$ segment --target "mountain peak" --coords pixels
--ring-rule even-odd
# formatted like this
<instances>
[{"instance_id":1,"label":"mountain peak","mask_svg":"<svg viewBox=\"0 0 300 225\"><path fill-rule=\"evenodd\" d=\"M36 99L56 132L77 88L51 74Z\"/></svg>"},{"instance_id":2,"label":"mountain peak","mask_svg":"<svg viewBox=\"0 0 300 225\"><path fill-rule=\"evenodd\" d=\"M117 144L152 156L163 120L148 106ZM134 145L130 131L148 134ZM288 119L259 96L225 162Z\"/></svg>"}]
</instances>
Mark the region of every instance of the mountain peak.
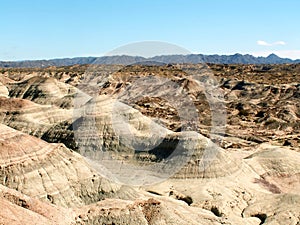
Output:
<instances>
[{"instance_id":1,"label":"mountain peak","mask_svg":"<svg viewBox=\"0 0 300 225\"><path fill-rule=\"evenodd\" d=\"M271 58L281 59L280 58L280 57L273 53L272 53L266 57L270 59Z\"/></svg>"},{"instance_id":2,"label":"mountain peak","mask_svg":"<svg viewBox=\"0 0 300 225\"><path fill-rule=\"evenodd\" d=\"M210 55L197 54L183 55L166 55L156 56L149 58L140 57L136 56L122 55L118 55L98 57L82 57L62 59L40 60L34 60L20 61L10 62L0 61L0 67L35 67L64 66L88 64L120 64L125 65L138 64L142 64L146 62L173 63L189 63L193 64L202 63L225 64L274 64L299 63L300 60L293 60L286 58L282 58L273 53L266 57L259 56L258 58L248 54L244 55L239 53L232 55L216 55L218 54Z\"/></svg>"}]
</instances>

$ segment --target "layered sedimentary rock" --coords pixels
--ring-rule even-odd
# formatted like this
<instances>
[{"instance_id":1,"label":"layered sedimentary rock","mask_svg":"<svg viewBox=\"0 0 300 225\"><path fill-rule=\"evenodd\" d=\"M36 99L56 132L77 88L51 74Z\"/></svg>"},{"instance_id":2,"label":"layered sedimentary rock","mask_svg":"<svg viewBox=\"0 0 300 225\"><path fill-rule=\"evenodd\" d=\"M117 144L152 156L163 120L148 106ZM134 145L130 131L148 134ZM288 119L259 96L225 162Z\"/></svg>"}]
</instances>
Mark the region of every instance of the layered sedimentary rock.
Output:
<instances>
[{"instance_id":1,"label":"layered sedimentary rock","mask_svg":"<svg viewBox=\"0 0 300 225\"><path fill-rule=\"evenodd\" d=\"M39 69L4 69L0 71L0 203L3 208L0 213L0 224L26 224L30 222L37 224L249 224L298 224L300 220L299 197L300 186L299 149L299 76L296 65L270 65L266 66L242 65L180 65L151 66L135 65L127 67L94 65ZM227 117L226 132L213 129L213 115L219 115L212 110L220 107L210 107L208 99L225 105ZM139 188L122 185L119 182L136 185L148 184ZM211 82L209 90L198 82ZM225 98L214 93L219 87ZM191 77L196 70L201 76ZM212 72L216 79L208 79Z\"/></svg>"},{"instance_id":2,"label":"layered sedimentary rock","mask_svg":"<svg viewBox=\"0 0 300 225\"><path fill-rule=\"evenodd\" d=\"M225 222L224 218L217 218L211 212L204 210L191 207L182 202L177 202L171 199L160 197L147 197L149 198L139 199L135 201L130 201L111 199L105 200L95 204L83 207L75 212L79 214L80 220L87 224L141 224L145 225L152 224L190 224L194 225L203 224L220 224Z\"/></svg>"},{"instance_id":3,"label":"layered sedimentary rock","mask_svg":"<svg viewBox=\"0 0 300 225\"><path fill-rule=\"evenodd\" d=\"M0 97L8 97L9 93L9 92L6 86L4 85L0 82Z\"/></svg>"},{"instance_id":4,"label":"layered sedimentary rock","mask_svg":"<svg viewBox=\"0 0 300 225\"><path fill-rule=\"evenodd\" d=\"M246 157L246 163L252 167L254 171L260 175L260 178L254 181L258 183L263 187L275 193L299 193L300 189L300 155L298 152L292 151L285 147L272 146L270 145L264 144L259 147L257 152L253 154Z\"/></svg>"},{"instance_id":5,"label":"layered sedimentary rock","mask_svg":"<svg viewBox=\"0 0 300 225\"><path fill-rule=\"evenodd\" d=\"M36 224L40 225L57 224L61 225L82 224L158 224L182 224L186 223L195 225L199 224L214 224L224 222L223 218L217 218L211 213L207 211L189 207L184 203L179 203L171 199L163 198L144 197L134 201L117 199L107 199L100 202L84 206L80 208L68 209L61 207L27 196L7 187L0 185L0 201L2 208L0 215L0 224Z\"/></svg>"},{"instance_id":6,"label":"layered sedimentary rock","mask_svg":"<svg viewBox=\"0 0 300 225\"><path fill-rule=\"evenodd\" d=\"M243 212L242 216L247 218L248 217L256 217L260 219L262 224L299 224L300 218L299 208L300 200L299 195L287 194L282 194L284 195L270 196L266 197L266 198L256 202L247 207Z\"/></svg>"},{"instance_id":7,"label":"layered sedimentary rock","mask_svg":"<svg viewBox=\"0 0 300 225\"><path fill-rule=\"evenodd\" d=\"M270 224L297 224L300 215L299 202L299 153L294 151L289 150L285 147L273 146L269 146L264 144L259 147L256 153L252 154L245 152L238 151L234 153L236 157L242 159L242 167L234 173L229 174L223 177L198 179L190 179L186 185L187 180L175 179L170 179L159 184L153 185L146 188L149 192L161 195L174 197L179 200L189 201L192 206L209 210L219 217L228 218L230 224Z\"/></svg>"},{"instance_id":8,"label":"layered sedimentary rock","mask_svg":"<svg viewBox=\"0 0 300 225\"><path fill-rule=\"evenodd\" d=\"M72 210L61 207L38 200L25 195L15 190L6 187L0 184L0 203L1 207L0 216L0 224L32 224L51 225L55 224L60 225L75 224L76 214Z\"/></svg>"},{"instance_id":9,"label":"layered sedimentary rock","mask_svg":"<svg viewBox=\"0 0 300 225\"><path fill-rule=\"evenodd\" d=\"M152 172L157 176L165 176L165 178L172 176L179 178L194 178L215 177L224 176L238 170L240 167L241 162L229 156L218 146L202 135L191 131L184 131L179 133L173 132L157 124L147 117L143 115L137 110L125 104L109 98L105 96L101 96L90 100L86 103L84 108L79 108L78 118L75 122L75 137L79 144L79 152L84 155L93 160L102 160L103 165L118 174L118 176L131 180L140 173L145 173ZM110 158L114 160L112 164Z\"/></svg>"},{"instance_id":10,"label":"layered sedimentary rock","mask_svg":"<svg viewBox=\"0 0 300 225\"><path fill-rule=\"evenodd\" d=\"M183 107L173 99L179 100L183 95L191 98L199 115L198 120L194 125L200 133L209 136L214 111L222 110L221 106L212 107L208 86L211 86L211 90L216 90L224 96L216 102L226 104L227 130L227 135L239 139L227 138L222 146L227 148L244 147L275 140L277 145L289 145L295 149L299 148L299 131L300 111L299 98L300 94L299 77L296 71L298 67L294 65L253 66L231 65L210 65L209 68L203 65L169 65L160 67L150 66L131 66L112 69L112 74L104 75L106 82L100 87L100 93L115 97L139 110L145 115L152 118L159 118L160 123L174 131L180 131L183 124L181 113ZM164 82L155 83L155 79L151 79L152 76L163 78ZM147 84L147 78L151 84ZM159 90L158 94L155 89Z\"/></svg>"},{"instance_id":11,"label":"layered sedimentary rock","mask_svg":"<svg viewBox=\"0 0 300 225\"><path fill-rule=\"evenodd\" d=\"M61 108L69 108L73 106L73 101L74 95L76 91L76 88L68 84L61 82L54 78L50 77L44 77L34 76L24 80L12 83L8 85L10 90L10 97L20 98L27 99L39 104L46 105L55 105Z\"/></svg>"},{"instance_id":12,"label":"layered sedimentary rock","mask_svg":"<svg viewBox=\"0 0 300 225\"><path fill-rule=\"evenodd\" d=\"M14 130L1 124L0 129L1 137L0 141L1 151L1 183L7 187L0 186L0 201L6 208L0 212L2 223L18 224L27 223L31 220L38 224L106 224L110 223L121 224L153 224L158 223L162 224L179 223L199 224L199 220L204 224L212 224L223 221L222 217L217 219L211 212L190 207L186 204L158 197L151 197L142 191L138 192L130 188L114 184L95 173L78 154L67 149L60 144L49 144L36 138ZM65 209L58 206L75 207L72 209ZM112 199L102 200L106 198L114 198Z\"/></svg>"},{"instance_id":13,"label":"layered sedimentary rock","mask_svg":"<svg viewBox=\"0 0 300 225\"><path fill-rule=\"evenodd\" d=\"M2 123L21 131L34 136L41 137L52 127L62 122L70 120L72 117L72 110L61 109L55 106L49 105L43 105L37 104L28 100L16 98L0 98L0 119Z\"/></svg>"},{"instance_id":14,"label":"layered sedimentary rock","mask_svg":"<svg viewBox=\"0 0 300 225\"><path fill-rule=\"evenodd\" d=\"M56 205L67 206L78 206L103 199L108 196L116 196L128 198L132 195L134 196L134 191L113 183L102 177L88 165L81 156L60 144L49 144L34 137L25 134L3 125L0 125L1 140L0 138L1 154L0 164L1 166L0 179L2 184L6 186L17 190L27 195L50 201Z\"/></svg>"}]
</instances>

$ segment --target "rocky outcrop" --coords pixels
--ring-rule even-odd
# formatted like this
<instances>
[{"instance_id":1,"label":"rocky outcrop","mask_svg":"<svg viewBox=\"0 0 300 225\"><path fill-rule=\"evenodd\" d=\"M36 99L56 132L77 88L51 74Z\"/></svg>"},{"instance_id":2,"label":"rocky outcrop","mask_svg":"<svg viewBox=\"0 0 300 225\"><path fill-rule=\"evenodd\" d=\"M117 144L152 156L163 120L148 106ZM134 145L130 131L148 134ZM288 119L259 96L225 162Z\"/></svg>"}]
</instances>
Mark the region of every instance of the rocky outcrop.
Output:
<instances>
[{"instance_id":1,"label":"rocky outcrop","mask_svg":"<svg viewBox=\"0 0 300 225\"><path fill-rule=\"evenodd\" d=\"M255 153L246 157L246 163L252 167L254 171L260 175L260 179L255 179L255 182L259 183L263 187L268 190L274 193L299 193L300 189L300 166L299 162L300 158L300 154L298 152L292 151L285 147L272 146L267 144L261 144Z\"/></svg>"},{"instance_id":2,"label":"rocky outcrop","mask_svg":"<svg viewBox=\"0 0 300 225\"><path fill-rule=\"evenodd\" d=\"M9 92L6 86L1 83L0 84L0 97L8 97L9 93Z\"/></svg>"},{"instance_id":3,"label":"rocky outcrop","mask_svg":"<svg viewBox=\"0 0 300 225\"><path fill-rule=\"evenodd\" d=\"M10 94L9 92L10 97L18 98L27 99L33 102L44 105L55 105L61 108L71 108L73 105L74 94L76 93L76 88L68 84L61 82L54 78L50 77L49 78L45 77L33 76L34 77L17 82L7 85L9 86Z\"/></svg>"},{"instance_id":4,"label":"rocky outcrop","mask_svg":"<svg viewBox=\"0 0 300 225\"><path fill-rule=\"evenodd\" d=\"M170 65L159 66L150 64L125 67L112 65L79 66L41 69L1 69L0 81L0 204L3 208L0 213L0 223L7 224L228 224L298 224L300 219L299 208L300 175L299 160L299 78L296 65L270 65L266 66L250 65ZM217 112L225 104L228 118L225 136L213 129L213 113L207 98L222 104L214 105ZM215 76L209 89L198 85L196 81L207 82L211 71ZM220 87L224 95L224 100L214 93ZM202 74L194 79L190 75L200 70ZM195 112L199 120L195 120L190 112ZM88 80L82 75L92 75Z\"/></svg>"},{"instance_id":5,"label":"rocky outcrop","mask_svg":"<svg viewBox=\"0 0 300 225\"><path fill-rule=\"evenodd\" d=\"M226 105L227 135L238 139L227 140L231 143L221 143L222 147L231 148L237 148L249 146L275 140L277 145L290 145L295 151L299 146L299 132L300 108L299 101L300 91L297 77L296 66L283 66L275 65L266 70L263 66L213 65L209 68L202 65L172 65L163 67L151 66L131 66L112 69L112 74L103 76L106 81L101 85L99 84L100 94L106 94L134 107L148 117L153 118L168 129L178 132L185 126L184 107L198 112L198 120L193 120L192 128L205 136L209 136L213 121L213 111L216 117L221 117L214 112L222 109L222 104ZM213 108L208 89L202 88L209 82L220 82L216 87L224 97L216 101L219 105ZM188 102L187 98L191 98L195 109L180 104ZM213 85L210 90L215 90Z\"/></svg>"},{"instance_id":6,"label":"rocky outcrop","mask_svg":"<svg viewBox=\"0 0 300 225\"><path fill-rule=\"evenodd\" d=\"M37 104L28 100L16 98L0 98L0 119L2 123L16 129L26 133L40 138L50 129L60 123L64 121L69 121L72 117L72 110L61 109L57 107L49 105L43 105Z\"/></svg>"},{"instance_id":7,"label":"rocky outcrop","mask_svg":"<svg viewBox=\"0 0 300 225\"><path fill-rule=\"evenodd\" d=\"M130 201L111 199L105 200L93 205L83 207L75 211L79 215L79 219L85 224L146 224L144 225L153 224L161 224L165 225L170 224L190 224L194 225L203 224L220 224L225 221L224 219L215 217L213 214L207 211L191 207L184 203L176 202L175 200L159 197L161 198L148 198L144 199L139 199L135 201Z\"/></svg>"},{"instance_id":8,"label":"rocky outcrop","mask_svg":"<svg viewBox=\"0 0 300 225\"><path fill-rule=\"evenodd\" d=\"M283 194L281 195L273 196L269 196L265 198L252 204L244 210L242 216L246 218L253 217L259 218L261 224L291 224L295 225L299 224L300 218L299 208L300 200L299 195L287 194Z\"/></svg>"},{"instance_id":9,"label":"rocky outcrop","mask_svg":"<svg viewBox=\"0 0 300 225\"><path fill-rule=\"evenodd\" d=\"M300 210L298 205L299 203L299 153L294 151L289 150L285 147L271 146L264 144L259 147L256 153L250 155L239 152L232 153L238 158L242 158L242 167L237 172L229 174L224 177L196 179L183 180L179 179L170 179L162 183L150 186L145 189L152 193L162 196L170 196L182 201L190 201L192 206L208 210L218 217L227 218L230 224L284 224L286 220L291 224L297 224L299 221ZM184 185L188 182L188 186Z\"/></svg>"},{"instance_id":10,"label":"rocky outcrop","mask_svg":"<svg viewBox=\"0 0 300 225\"><path fill-rule=\"evenodd\" d=\"M37 224L104 224L112 223L117 224L164 224L188 222L190 224L208 224L221 223L225 219L216 217L208 211L189 207L186 203L182 203L163 197L151 197L142 191L137 191L131 188L115 184L98 175L78 154L67 149L62 144L49 144L36 138L14 130L1 124L0 129L1 136L0 143L1 148L0 177L3 185L8 186L2 189L4 194L0 196L0 202L9 207L0 212L1 218L4 223L16 224L25 223L29 220L37 221ZM7 209L15 212L12 217L8 215ZM62 209L58 206L73 207L73 209ZM18 216L24 217L19 220ZM24 193L32 198L23 195ZM11 188L16 190L7 189Z\"/></svg>"},{"instance_id":11,"label":"rocky outcrop","mask_svg":"<svg viewBox=\"0 0 300 225\"><path fill-rule=\"evenodd\" d=\"M1 206L0 217L0 223L3 224L22 225L20 224L54 225L54 224L59 225L75 224L76 214L72 210L61 207L38 200L22 194L16 190L10 189L0 184L0 202Z\"/></svg>"},{"instance_id":12,"label":"rocky outcrop","mask_svg":"<svg viewBox=\"0 0 300 225\"><path fill-rule=\"evenodd\" d=\"M75 138L79 144L79 152L93 161L101 159L101 163L110 171L114 171L120 179L125 179L131 182L135 180L143 174L153 173L154 175L165 179L171 176L179 178L197 178L225 176L236 171L240 168L240 161L229 157L221 148L202 135L191 131L186 131L178 133L169 130L155 123L150 119L141 114L139 111L118 101L103 96L99 96L86 104L84 109L79 107L78 118L74 125L75 129ZM115 160L113 164L109 157ZM137 183L134 185L141 185Z\"/></svg>"},{"instance_id":13,"label":"rocky outcrop","mask_svg":"<svg viewBox=\"0 0 300 225\"><path fill-rule=\"evenodd\" d=\"M36 138L14 130L4 125L0 125L0 131L1 135L0 144L1 148L0 163L1 167L0 172L0 178L1 184L19 191L27 195L48 201L60 206L79 206L91 203L96 202L109 196L115 196L127 198L135 196L135 192L129 188L124 187L113 183L102 177L88 165L81 156L60 144L49 144Z\"/></svg>"}]
</instances>

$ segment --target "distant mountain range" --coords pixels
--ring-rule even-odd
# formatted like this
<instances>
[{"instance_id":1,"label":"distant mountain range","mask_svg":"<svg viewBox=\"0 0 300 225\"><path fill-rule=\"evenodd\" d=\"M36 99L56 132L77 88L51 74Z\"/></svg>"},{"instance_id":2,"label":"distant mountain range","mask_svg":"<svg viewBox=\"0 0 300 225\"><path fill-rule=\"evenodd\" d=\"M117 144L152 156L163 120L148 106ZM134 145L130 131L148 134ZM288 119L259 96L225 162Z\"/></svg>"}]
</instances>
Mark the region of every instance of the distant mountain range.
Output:
<instances>
[{"instance_id":1,"label":"distant mountain range","mask_svg":"<svg viewBox=\"0 0 300 225\"><path fill-rule=\"evenodd\" d=\"M300 59L294 60L286 58L281 58L274 54L272 54L266 57L255 57L248 54L244 55L240 54L228 55L214 55L192 54L187 55L166 55L158 56L147 58L136 56L130 56L126 55L116 56L90 57L84 57L68 58L45 60L37 60L15 61L0 61L0 67L23 67L27 68L34 67L40 68L52 66L68 66L78 64L119 64L123 65L144 63L148 63L148 62L161 64L162 63L190 63L194 64L199 63L231 64L289 64L300 63Z\"/></svg>"}]
</instances>

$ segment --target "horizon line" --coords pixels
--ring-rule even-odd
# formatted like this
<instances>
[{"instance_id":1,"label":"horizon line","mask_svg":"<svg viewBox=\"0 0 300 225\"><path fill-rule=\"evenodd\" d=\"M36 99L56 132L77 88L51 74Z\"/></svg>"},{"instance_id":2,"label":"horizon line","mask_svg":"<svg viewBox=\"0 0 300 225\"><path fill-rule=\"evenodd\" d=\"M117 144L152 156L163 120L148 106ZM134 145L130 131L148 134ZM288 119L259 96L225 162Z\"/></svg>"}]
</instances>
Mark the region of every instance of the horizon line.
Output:
<instances>
[{"instance_id":1,"label":"horizon line","mask_svg":"<svg viewBox=\"0 0 300 225\"><path fill-rule=\"evenodd\" d=\"M86 58L96 58L109 57L113 57L120 56L118 57L124 56L135 57L139 57L147 59L150 59L155 57L166 56L183 56L194 55L213 56L230 56L239 55L246 56L248 55L257 58L266 58L272 55L274 55L282 59L288 59L293 61L300 60L300 58L294 59L293 59L286 57L281 57L277 55L279 54L274 53L270 53L266 56L260 55L256 55L249 53L240 53L236 52L237 53L220 53L210 54L200 53L180 54L168 54L158 55L147 57L142 56L138 55L117 54L115 55L93 55L73 56L68 56L58 57L48 58L34 59L30 59L10 60L0 60L0 62L10 63L11 62L20 62L39 61L43 61L60 60L67 59Z\"/></svg>"}]
</instances>

